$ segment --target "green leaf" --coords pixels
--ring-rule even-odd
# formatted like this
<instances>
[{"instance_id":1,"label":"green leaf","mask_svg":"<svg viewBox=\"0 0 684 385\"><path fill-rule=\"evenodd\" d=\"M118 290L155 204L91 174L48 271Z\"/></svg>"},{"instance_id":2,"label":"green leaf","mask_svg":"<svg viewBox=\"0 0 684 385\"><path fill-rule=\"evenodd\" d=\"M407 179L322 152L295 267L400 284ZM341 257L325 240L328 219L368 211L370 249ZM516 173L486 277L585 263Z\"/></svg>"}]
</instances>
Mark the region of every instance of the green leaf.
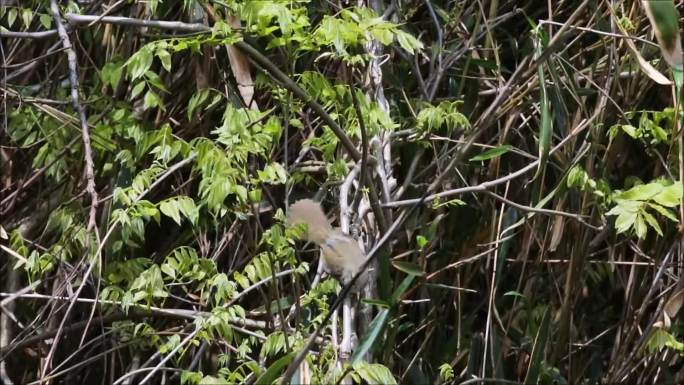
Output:
<instances>
[{"instance_id":1,"label":"green leaf","mask_svg":"<svg viewBox=\"0 0 684 385\"><path fill-rule=\"evenodd\" d=\"M414 276L421 276L426 273L417 265L409 262L401 261L393 261L392 263L395 268L408 274Z\"/></svg>"},{"instance_id":2,"label":"green leaf","mask_svg":"<svg viewBox=\"0 0 684 385\"><path fill-rule=\"evenodd\" d=\"M470 63L475 66L490 70L498 70L499 68L495 60L478 59L471 56L469 59Z\"/></svg>"},{"instance_id":3,"label":"green leaf","mask_svg":"<svg viewBox=\"0 0 684 385\"><path fill-rule=\"evenodd\" d=\"M416 50L420 50L423 48L423 44L412 35L398 29L395 33L398 42L401 47L408 52L413 55Z\"/></svg>"},{"instance_id":4,"label":"green leaf","mask_svg":"<svg viewBox=\"0 0 684 385\"><path fill-rule=\"evenodd\" d=\"M655 182L655 183L644 184L635 186L621 194L616 198L624 200L634 200L645 201L650 199L654 197L658 194L663 190L663 185L659 183Z\"/></svg>"},{"instance_id":5,"label":"green leaf","mask_svg":"<svg viewBox=\"0 0 684 385\"><path fill-rule=\"evenodd\" d=\"M634 229L636 234L639 239L643 239L646 237L647 233L647 228L646 223L643 217L643 212L636 214L636 219L634 223Z\"/></svg>"},{"instance_id":6,"label":"green leaf","mask_svg":"<svg viewBox=\"0 0 684 385\"><path fill-rule=\"evenodd\" d=\"M173 200L166 200L160 204L159 208L162 213L167 216L174 220L179 226L181 223L180 209L177 201Z\"/></svg>"},{"instance_id":7,"label":"green leaf","mask_svg":"<svg viewBox=\"0 0 684 385\"><path fill-rule=\"evenodd\" d=\"M366 382L370 385L396 385L396 379L392 375L388 368L380 364L371 364L361 361L359 361L353 364L354 371Z\"/></svg>"},{"instance_id":8,"label":"green leaf","mask_svg":"<svg viewBox=\"0 0 684 385\"><path fill-rule=\"evenodd\" d=\"M392 34L390 30L386 28L374 28L370 30L370 32L374 39L378 40L381 44L386 45L387 45L391 44L392 40Z\"/></svg>"},{"instance_id":9,"label":"green leaf","mask_svg":"<svg viewBox=\"0 0 684 385\"><path fill-rule=\"evenodd\" d=\"M169 93L168 89L166 87L161 79L157 73L151 71L147 71L145 74L145 78L147 79L148 83L160 90L165 91L163 92Z\"/></svg>"},{"instance_id":10,"label":"green leaf","mask_svg":"<svg viewBox=\"0 0 684 385\"><path fill-rule=\"evenodd\" d=\"M279 163L275 162L268 165L262 170L258 171L258 175L261 182L272 184L282 184L286 182L287 178L287 172L283 166Z\"/></svg>"},{"instance_id":11,"label":"green leaf","mask_svg":"<svg viewBox=\"0 0 684 385\"><path fill-rule=\"evenodd\" d=\"M635 213L640 210L644 203L640 201L633 201L617 199L616 202L618 204L605 214L608 215L618 215L624 212L630 212Z\"/></svg>"},{"instance_id":12,"label":"green leaf","mask_svg":"<svg viewBox=\"0 0 684 385\"><path fill-rule=\"evenodd\" d=\"M568 173L566 185L569 187L576 187L580 189L584 188L588 180L590 179L588 174L579 166L574 166Z\"/></svg>"},{"instance_id":13,"label":"green leaf","mask_svg":"<svg viewBox=\"0 0 684 385\"><path fill-rule=\"evenodd\" d=\"M679 222L678 221L677 217L665 208L657 204L652 203L648 203L648 206L652 208L662 215L671 220L675 222Z\"/></svg>"},{"instance_id":14,"label":"green leaf","mask_svg":"<svg viewBox=\"0 0 684 385\"><path fill-rule=\"evenodd\" d=\"M618 215L615 223L615 227L618 234L626 231L630 229L634 224L636 220L637 216L637 212L623 212Z\"/></svg>"},{"instance_id":15,"label":"green leaf","mask_svg":"<svg viewBox=\"0 0 684 385\"><path fill-rule=\"evenodd\" d=\"M510 296L524 298L522 299L526 298L522 293L515 291L509 291L503 294L504 297Z\"/></svg>"},{"instance_id":16,"label":"green leaf","mask_svg":"<svg viewBox=\"0 0 684 385\"><path fill-rule=\"evenodd\" d=\"M246 187L241 185L234 185L232 189L238 198L240 202L246 203L247 201L248 196L248 192Z\"/></svg>"},{"instance_id":17,"label":"green leaf","mask_svg":"<svg viewBox=\"0 0 684 385\"><path fill-rule=\"evenodd\" d=\"M212 28L212 36L224 37L228 37L232 34L232 30L229 24L221 20L217 20L214 24Z\"/></svg>"},{"instance_id":18,"label":"green leaf","mask_svg":"<svg viewBox=\"0 0 684 385\"><path fill-rule=\"evenodd\" d=\"M391 305L397 304L400 299L402 294L406 291L417 275L409 274L404 279L400 284L400 285L395 288L391 295L390 300Z\"/></svg>"},{"instance_id":19,"label":"green leaf","mask_svg":"<svg viewBox=\"0 0 684 385\"><path fill-rule=\"evenodd\" d=\"M123 66L119 63L113 62L107 62L103 67L101 71L101 78L104 83L110 85L114 89L117 87L120 81L123 70Z\"/></svg>"},{"instance_id":20,"label":"green leaf","mask_svg":"<svg viewBox=\"0 0 684 385\"><path fill-rule=\"evenodd\" d=\"M162 65L167 72L171 72L171 56L169 53L166 49L157 49L155 54L160 60L162 64Z\"/></svg>"},{"instance_id":21,"label":"green leaf","mask_svg":"<svg viewBox=\"0 0 684 385\"><path fill-rule=\"evenodd\" d=\"M621 129L628 135L634 139L638 138L639 134L638 136L637 128L631 125L620 125Z\"/></svg>"},{"instance_id":22,"label":"green leaf","mask_svg":"<svg viewBox=\"0 0 684 385\"><path fill-rule=\"evenodd\" d=\"M23 8L21 14L22 20L26 28L29 28L31 24L33 17L33 11L29 8Z\"/></svg>"},{"instance_id":23,"label":"green leaf","mask_svg":"<svg viewBox=\"0 0 684 385\"><path fill-rule=\"evenodd\" d=\"M645 211L644 210L641 214L650 227L652 228L661 236L663 235L662 231L656 219L649 213Z\"/></svg>"},{"instance_id":24,"label":"green leaf","mask_svg":"<svg viewBox=\"0 0 684 385\"><path fill-rule=\"evenodd\" d=\"M548 308L543 313L541 322L536 335L530 358L527 374L523 383L531 385L538 383L540 375L542 371L542 363L544 359L545 351L550 330L550 312Z\"/></svg>"},{"instance_id":25,"label":"green leaf","mask_svg":"<svg viewBox=\"0 0 684 385\"><path fill-rule=\"evenodd\" d=\"M359 362L363 357L373 346L379 335L380 335L389 316L389 309L383 309L378 313L369 326L367 331L360 341L353 354L351 360L352 363Z\"/></svg>"},{"instance_id":26,"label":"green leaf","mask_svg":"<svg viewBox=\"0 0 684 385\"><path fill-rule=\"evenodd\" d=\"M680 204L682 197L682 184L679 180L673 183L673 184L662 189L657 195L653 196L653 200L657 203L663 206L668 207L674 207Z\"/></svg>"},{"instance_id":27,"label":"green leaf","mask_svg":"<svg viewBox=\"0 0 684 385\"><path fill-rule=\"evenodd\" d=\"M131 80L135 80L139 78L145 74L149 69L153 61L153 56L151 50L148 46L144 46L127 61L125 65L127 66Z\"/></svg>"},{"instance_id":28,"label":"green leaf","mask_svg":"<svg viewBox=\"0 0 684 385\"><path fill-rule=\"evenodd\" d=\"M642 1L649 19L654 29L662 53L669 65L673 68L682 68L682 52L680 35L679 30L679 13L672 0L651 0L649 1Z\"/></svg>"},{"instance_id":29,"label":"green leaf","mask_svg":"<svg viewBox=\"0 0 684 385\"><path fill-rule=\"evenodd\" d=\"M439 366L440 379L444 382L451 381L454 377L454 371L453 369L449 363L445 363Z\"/></svg>"},{"instance_id":30,"label":"green leaf","mask_svg":"<svg viewBox=\"0 0 684 385\"><path fill-rule=\"evenodd\" d=\"M210 109L215 106L222 100L223 96L222 94L218 93L212 98L212 99L210 103L204 108L205 111Z\"/></svg>"},{"instance_id":31,"label":"green leaf","mask_svg":"<svg viewBox=\"0 0 684 385\"><path fill-rule=\"evenodd\" d=\"M250 283L247 277L236 271L233 275L234 280L244 289L246 289L250 287Z\"/></svg>"},{"instance_id":32,"label":"green leaf","mask_svg":"<svg viewBox=\"0 0 684 385\"><path fill-rule=\"evenodd\" d=\"M130 98L133 99L134 99L142 92L145 87L146 83L144 81L140 81L132 89Z\"/></svg>"},{"instance_id":33,"label":"green leaf","mask_svg":"<svg viewBox=\"0 0 684 385\"><path fill-rule=\"evenodd\" d=\"M145 95L143 103L143 109L146 109L160 106L161 104L161 100L157 94L153 91L149 89Z\"/></svg>"},{"instance_id":34,"label":"green leaf","mask_svg":"<svg viewBox=\"0 0 684 385\"><path fill-rule=\"evenodd\" d=\"M39 20L42 26L46 29L51 29L52 27L53 18L50 15L46 14L42 14L39 16Z\"/></svg>"},{"instance_id":35,"label":"green leaf","mask_svg":"<svg viewBox=\"0 0 684 385\"><path fill-rule=\"evenodd\" d=\"M10 27L13 25L18 13L17 8L12 7L12 8L9 9L7 13L7 19L8 25L6 26Z\"/></svg>"},{"instance_id":36,"label":"green leaf","mask_svg":"<svg viewBox=\"0 0 684 385\"><path fill-rule=\"evenodd\" d=\"M249 202L253 203L257 203L261 201L262 197L262 190L257 188L258 189L251 190L248 192ZM239 195L239 192L235 192L238 193Z\"/></svg>"},{"instance_id":37,"label":"green leaf","mask_svg":"<svg viewBox=\"0 0 684 385\"><path fill-rule=\"evenodd\" d=\"M510 151L514 147L510 145L501 145L503 146L498 146L494 148L489 149L476 156L469 159L471 161L482 161L491 159L496 158Z\"/></svg>"},{"instance_id":38,"label":"green leaf","mask_svg":"<svg viewBox=\"0 0 684 385\"><path fill-rule=\"evenodd\" d=\"M390 304L386 301L381 300L377 299L362 299L361 303L362 302L369 305L377 306L381 308L389 308Z\"/></svg>"},{"instance_id":39,"label":"green leaf","mask_svg":"<svg viewBox=\"0 0 684 385\"><path fill-rule=\"evenodd\" d=\"M427 245L428 241L426 237L422 235L418 235L417 237L416 235L416 242L419 248L421 249L425 247Z\"/></svg>"},{"instance_id":40,"label":"green leaf","mask_svg":"<svg viewBox=\"0 0 684 385\"><path fill-rule=\"evenodd\" d=\"M196 109L204 103L207 98L209 94L209 89L205 88L193 94L188 103L187 116L188 120L191 121L193 120L194 113Z\"/></svg>"},{"instance_id":41,"label":"green leaf","mask_svg":"<svg viewBox=\"0 0 684 385\"><path fill-rule=\"evenodd\" d=\"M652 333L647 340L646 345L647 350L651 353L660 352L664 347L669 347L681 353L684 349L684 344L683 344L676 340L674 336L665 330L661 328L653 328Z\"/></svg>"},{"instance_id":42,"label":"green leaf","mask_svg":"<svg viewBox=\"0 0 684 385\"><path fill-rule=\"evenodd\" d=\"M176 272L170 264L165 263L161 265L161 271L165 273L172 278L176 279L175 278L176 276Z\"/></svg>"},{"instance_id":43,"label":"green leaf","mask_svg":"<svg viewBox=\"0 0 684 385\"><path fill-rule=\"evenodd\" d=\"M271 384L279 377L281 373L293 359L295 357L295 353L293 352L282 357L274 362L254 383L257 384Z\"/></svg>"},{"instance_id":44,"label":"green leaf","mask_svg":"<svg viewBox=\"0 0 684 385\"><path fill-rule=\"evenodd\" d=\"M684 68L672 68L673 79L677 89L681 89L684 85Z\"/></svg>"},{"instance_id":45,"label":"green leaf","mask_svg":"<svg viewBox=\"0 0 684 385\"><path fill-rule=\"evenodd\" d=\"M178 205L180 211L191 223L196 224L199 217L199 210L195 204L194 200L192 198L185 196L177 198Z\"/></svg>"},{"instance_id":46,"label":"green leaf","mask_svg":"<svg viewBox=\"0 0 684 385\"><path fill-rule=\"evenodd\" d=\"M185 370L181 372L180 382L181 380L181 385L185 385L192 384L192 385L199 384L203 377L203 373L201 372L193 372Z\"/></svg>"}]
</instances>

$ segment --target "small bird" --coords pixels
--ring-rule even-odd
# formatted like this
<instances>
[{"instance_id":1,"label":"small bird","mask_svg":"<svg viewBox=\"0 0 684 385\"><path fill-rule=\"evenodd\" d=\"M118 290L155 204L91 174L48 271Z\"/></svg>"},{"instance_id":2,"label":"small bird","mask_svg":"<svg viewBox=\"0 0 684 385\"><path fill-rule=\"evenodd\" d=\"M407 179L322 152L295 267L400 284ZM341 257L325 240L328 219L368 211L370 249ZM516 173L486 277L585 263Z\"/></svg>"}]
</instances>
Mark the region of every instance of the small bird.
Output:
<instances>
[{"instance_id":1,"label":"small bird","mask_svg":"<svg viewBox=\"0 0 684 385\"><path fill-rule=\"evenodd\" d=\"M293 225L307 224L307 230L302 239L316 243L321 249L324 263L327 271L333 275L338 277L343 284L347 284L359 270L366 260L365 254L354 239L344 233L338 228L332 228L320 204L310 199L304 199L296 202L290 206L288 216L288 224ZM362 285L364 280L363 276L357 280L356 286Z\"/></svg>"}]
</instances>

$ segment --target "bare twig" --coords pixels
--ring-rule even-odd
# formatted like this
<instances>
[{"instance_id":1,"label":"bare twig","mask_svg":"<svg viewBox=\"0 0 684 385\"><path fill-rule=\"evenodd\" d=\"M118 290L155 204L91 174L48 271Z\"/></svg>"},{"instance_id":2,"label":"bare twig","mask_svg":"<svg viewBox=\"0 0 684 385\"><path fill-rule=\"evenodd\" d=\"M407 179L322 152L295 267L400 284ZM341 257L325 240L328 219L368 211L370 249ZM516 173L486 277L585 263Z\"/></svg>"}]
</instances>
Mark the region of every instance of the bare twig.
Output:
<instances>
[{"instance_id":1,"label":"bare twig","mask_svg":"<svg viewBox=\"0 0 684 385\"><path fill-rule=\"evenodd\" d=\"M95 228L96 223L97 207L98 201L95 183L95 176L92 149L87 117L84 108L79 100L79 86L78 61L67 32L62 22L58 5L56 0L51 0L50 7L57 30L63 46L67 53L69 72L69 79L71 86L71 98L74 110L78 113L84 147L85 170L86 182L86 191L89 193L91 202L87 230L89 232Z\"/></svg>"}]
</instances>

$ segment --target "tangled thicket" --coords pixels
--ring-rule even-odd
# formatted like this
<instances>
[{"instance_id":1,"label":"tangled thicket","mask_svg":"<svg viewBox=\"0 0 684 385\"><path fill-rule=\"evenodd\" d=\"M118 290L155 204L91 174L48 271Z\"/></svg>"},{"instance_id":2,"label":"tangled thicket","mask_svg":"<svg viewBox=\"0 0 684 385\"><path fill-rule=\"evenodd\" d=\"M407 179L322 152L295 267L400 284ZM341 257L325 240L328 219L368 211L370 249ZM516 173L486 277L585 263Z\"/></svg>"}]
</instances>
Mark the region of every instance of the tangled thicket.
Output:
<instances>
[{"instance_id":1,"label":"tangled thicket","mask_svg":"<svg viewBox=\"0 0 684 385\"><path fill-rule=\"evenodd\" d=\"M658 384L684 382L682 327L677 314L684 300L680 228L684 163L678 106L682 69L676 15L669 1L654 2L650 23L641 1L279 0L90 1L4 0L0 14L3 129L0 135L0 283L0 383L345 383L603 383ZM298 198L319 198L336 224L362 242L371 256L368 281L359 304L332 278L317 274L318 250L297 241L302 229L286 226L285 209ZM349 309L355 308L355 330L350 329Z\"/></svg>"}]
</instances>

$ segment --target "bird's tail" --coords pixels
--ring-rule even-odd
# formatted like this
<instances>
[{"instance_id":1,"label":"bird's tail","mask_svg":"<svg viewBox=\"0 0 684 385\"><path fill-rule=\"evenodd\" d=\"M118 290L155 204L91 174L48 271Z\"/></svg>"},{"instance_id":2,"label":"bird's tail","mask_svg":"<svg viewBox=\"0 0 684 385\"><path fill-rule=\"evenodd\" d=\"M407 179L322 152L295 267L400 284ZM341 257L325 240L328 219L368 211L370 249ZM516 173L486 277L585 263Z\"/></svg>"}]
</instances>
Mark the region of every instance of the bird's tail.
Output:
<instances>
[{"instance_id":1,"label":"bird's tail","mask_svg":"<svg viewBox=\"0 0 684 385\"><path fill-rule=\"evenodd\" d=\"M296 202L290 206L288 216L288 221L290 225L307 224L307 231L304 235L305 239L320 245L324 243L329 238L333 231L333 229L324 213L320 204L310 199L304 199Z\"/></svg>"}]
</instances>

